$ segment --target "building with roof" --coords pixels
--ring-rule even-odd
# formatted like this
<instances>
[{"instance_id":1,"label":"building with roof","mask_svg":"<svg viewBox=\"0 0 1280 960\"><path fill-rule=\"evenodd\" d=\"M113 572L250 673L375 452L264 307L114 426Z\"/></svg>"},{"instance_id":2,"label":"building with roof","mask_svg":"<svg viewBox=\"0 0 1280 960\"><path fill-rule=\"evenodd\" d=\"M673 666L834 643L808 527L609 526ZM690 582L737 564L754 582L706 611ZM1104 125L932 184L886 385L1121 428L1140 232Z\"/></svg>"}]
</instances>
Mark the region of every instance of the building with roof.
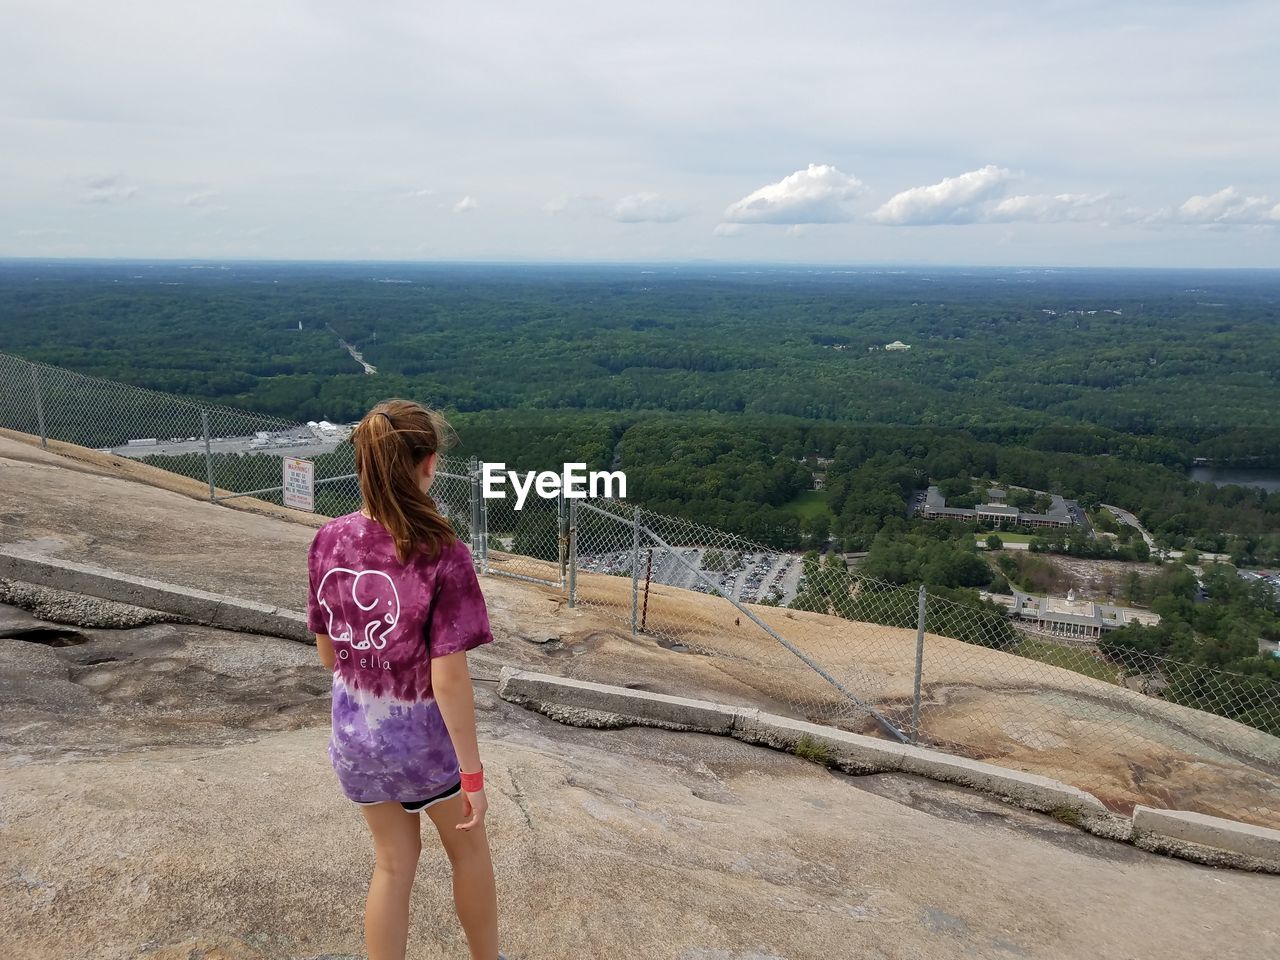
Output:
<instances>
[{"instance_id":1,"label":"building with roof","mask_svg":"<svg viewBox=\"0 0 1280 960\"><path fill-rule=\"evenodd\" d=\"M1067 528L1075 522L1064 498L1058 495L1051 495L1051 505L1049 511L1043 514L1025 512L1003 502L1004 492L994 489L988 492L989 502L971 509L948 507L937 486L931 486L927 489L925 502L920 514L927 519L955 519L976 521L998 525L1023 525L1035 527Z\"/></svg>"},{"instance_id":2,"label":"building with roof","mask_svg":"<svg viewBox=\"0 0 1280 960\"><path fill-rule=\"evenodd\" d=\"M976 512L972 509L947 507L938 487L931 486L927 489L924 507L920 513L927 519L958 519L973 520Z\"/></svg>"},{"instance_id":3,"label":"building with roof","mask_svg":"<svg viewBox=\"0 0 1280 960\"><path fill-rule=\"evenodd\" d=\"M1148 610L1099 603L1089 600L1078 600L1073 590L1069 592L1067 598L1042 597L1023 593L1014 589L1010 615L1026 625L1062 638L1083 642L1092 642L1104 633L1132 623L1153 626L1160 622L1160 616Z\"/></svg>"},{"instance_id":4,"label":"building with roof","mask_svg":"<svg viewBox=\"0 0 1280 960\"><path fill-rule=\"evenodd\" d=\"M911 349L910 345L905 343L900 340L896 340L884 346L884 350L889 351L906 351Z\"/></svg>"},{"instance_id":5,"label":"building with roof","mask_svg":"<svg viewBox=\"0 0 1280 960\"><path fill-rule=\"evenodd\" d=\"M1020 512L1017 508L1006 504L990 503L974 507L974 513L979 521L994 523L1010 522L1015 523L1019 522Z\"/></svg>"}]
</instances>

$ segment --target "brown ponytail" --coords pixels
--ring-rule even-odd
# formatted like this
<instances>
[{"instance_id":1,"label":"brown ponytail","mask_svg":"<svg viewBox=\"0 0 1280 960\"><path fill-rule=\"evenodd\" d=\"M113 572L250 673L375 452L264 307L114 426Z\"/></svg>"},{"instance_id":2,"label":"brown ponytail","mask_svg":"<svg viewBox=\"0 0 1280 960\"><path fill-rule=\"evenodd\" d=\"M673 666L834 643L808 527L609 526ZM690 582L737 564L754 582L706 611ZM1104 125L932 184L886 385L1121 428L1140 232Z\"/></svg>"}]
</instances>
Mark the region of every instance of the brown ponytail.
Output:
<instances>
[{"instance_id":1,"label":"brown ponytail","mask_svg":"<svg viewBox=\"0 0 1280 960\"><path fill-rule=\"evenodd\" d=\"M416 550L421 550L432 560L456 539L453 527L440 513L433 498L421 490L418 483L418 468L426 457L447 447L453 438L452 429L439 413L412 401L391 398L378 404L356 425L351 437L355 452L355 465L361 492L367 512L392 535L398 560L405 564Z\"/></svg>"}]
</instances>

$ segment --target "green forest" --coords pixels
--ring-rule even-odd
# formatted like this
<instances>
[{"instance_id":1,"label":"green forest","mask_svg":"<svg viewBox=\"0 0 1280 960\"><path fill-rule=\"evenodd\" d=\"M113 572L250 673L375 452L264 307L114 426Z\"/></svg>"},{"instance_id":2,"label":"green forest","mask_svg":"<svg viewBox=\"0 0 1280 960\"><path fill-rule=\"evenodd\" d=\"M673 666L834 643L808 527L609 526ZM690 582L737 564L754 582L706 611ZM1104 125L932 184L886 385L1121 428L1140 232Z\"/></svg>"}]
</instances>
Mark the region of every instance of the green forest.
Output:
<instances>
[{"instance_id":1,"label":"green forest","mask_svg":"<svg viewBox=\"0 0 1280 960\"><path fill-rule=\"evenodd\" d=\"M810 563L835 564L834 551L867 552L862 572L905 592L922 582L963 604L977 604L977 588L1006 586L1028 571L987 561L974 542L992 532L976 524L912 519L908 505L923 488L936 483L955 506L976 504L989 484L1008 485L1025 510L1042 509L1048 492L1075 500L1113 539L1027 530L1033 553L1144 562L1150 551L1132 529L1112 522L1102 503L1132 510L1162 548L1223 554L1236 566L1280 564L1280 492L1190 481L1194 463L1280 472L1280 278L1275 271L852 269L710 265L613 266L66 262L2 261L0 265L0 350L92 376L293 421L353 422L381 398L407 396L444 410L461 440L454 452L525 469L555 469L566 460L626 471L630 498L654 511L685 517L777 548L811 551ZM1133 584L1134 600L1162 611L1161 627L1121 630L1107 642L1141 652L1273 672L1249 641L1275 634L1275 594L1243 589L1235 574L1214 576L1205 596L1189 596L1184 577ZM892 623L900 596L840 600L809 591L795 605ZM154 427L162 435L196 432L185 413ZM272 473L248 457L219 469L251 475ZM130 412L103 407L99 420L119 424ZM199 463L173 465L201 477Z\"/></svg>"},{"instance_id":2,"label":"green forest","mask_svg":"<svg viewBox=\"0 0 1280 960\"><path fill-rule=\"evenodd\" d=\"M889 518L904 515L911 490L929 483L983 478L1059 493L1091 507L1103 501L1125 505L1167 545L1233 553L1240 562L1280 559L1280 494L1190 483L1185 472L1198 456L1226 466L1280 469L1280 274L1263 271L824 270L804 268L355 264L0 263L0 349L92 375L293 420L353 421L378 399L403 395L442 407L462 438L458 452L529 469L575 460L627 470L633 497L652 509L695 518L769 544L794 548L818 544L864 550ZM339 341L349 343L378 373L367 376ZM814 474L826 473L826 492L813 496ZM885 351L893 340L909 343L910 351Z\"/></svg>"},{"instance_id":3,"label":"green forest","mask_svg":"<svg viewBox=\"0 0 1280 960\"><path fill-rule=\"evenodd\" d=\"M380 397L402 393L455 410L691 411L784 415L813 421L963 428L1023 439L1052 427L1090 429L1070 441L1083 453L1109 453L1140 444L1146 458L1179 463L1201 455L1227 462L1279 464L1280 304L1276 273L1261 271L848 271L774 268L506 267L385 264L42 264L8 260L0 266L0 332L5 350L87 373L293 419L353 420ZM379 372L367 377L338 341L354 345ZM886 352L883 345L900 339L912 349Z\"/></svg>"}]
</instances>

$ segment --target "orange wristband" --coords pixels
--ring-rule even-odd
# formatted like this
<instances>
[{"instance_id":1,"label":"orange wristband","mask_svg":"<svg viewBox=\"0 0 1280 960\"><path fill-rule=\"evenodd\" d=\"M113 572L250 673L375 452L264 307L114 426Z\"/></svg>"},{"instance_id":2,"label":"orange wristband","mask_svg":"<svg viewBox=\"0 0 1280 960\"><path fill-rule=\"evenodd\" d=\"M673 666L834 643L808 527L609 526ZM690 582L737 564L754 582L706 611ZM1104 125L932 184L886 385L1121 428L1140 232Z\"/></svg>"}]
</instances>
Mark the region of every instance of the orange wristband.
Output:
<instances>
[{"instance_id":1,"label":"orange wristband","mask_svg":"<svg viewBox=\"0 0 1280 960\"><path fill-rule=\"evenodd\" d=\"M474 773L460 772L461 788L464 792L471 793L475 793L480 792L483 788L483 765L480 771Z\"/></svg>"}]
</instances>

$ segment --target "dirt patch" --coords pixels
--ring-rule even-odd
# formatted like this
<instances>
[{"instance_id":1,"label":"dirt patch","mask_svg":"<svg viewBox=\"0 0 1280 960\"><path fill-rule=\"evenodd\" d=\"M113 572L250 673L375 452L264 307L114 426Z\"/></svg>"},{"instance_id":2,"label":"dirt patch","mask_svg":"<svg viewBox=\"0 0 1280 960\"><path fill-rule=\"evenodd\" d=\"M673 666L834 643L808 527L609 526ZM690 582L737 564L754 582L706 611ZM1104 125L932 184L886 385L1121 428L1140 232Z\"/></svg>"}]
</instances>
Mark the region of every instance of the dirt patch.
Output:
<instances>
[{"instance_id":1,"label":"dirt patch","mask_svg":"<svg viewBox=\"0 0 1280 960\"><path fill-rule=\"evenodd\" d=\"M1164 568L1148 563L1127 562L1115 560L1079 558L1047 553L1009 552L1009 556L1024 570L1024 578L1033 592L1065 596L1072 590L1078 598L1105 603L1130 605L1129 590L1131 578L1135 575L1143 582L1158 575Z\"/></svg>"}]
</instances>

